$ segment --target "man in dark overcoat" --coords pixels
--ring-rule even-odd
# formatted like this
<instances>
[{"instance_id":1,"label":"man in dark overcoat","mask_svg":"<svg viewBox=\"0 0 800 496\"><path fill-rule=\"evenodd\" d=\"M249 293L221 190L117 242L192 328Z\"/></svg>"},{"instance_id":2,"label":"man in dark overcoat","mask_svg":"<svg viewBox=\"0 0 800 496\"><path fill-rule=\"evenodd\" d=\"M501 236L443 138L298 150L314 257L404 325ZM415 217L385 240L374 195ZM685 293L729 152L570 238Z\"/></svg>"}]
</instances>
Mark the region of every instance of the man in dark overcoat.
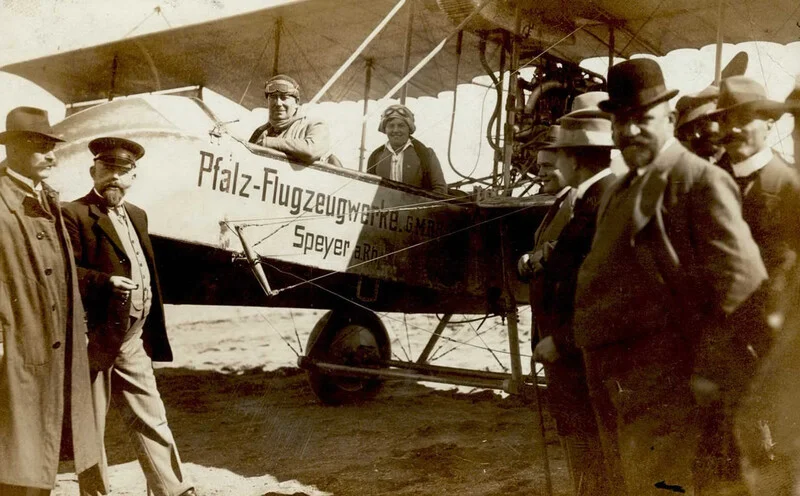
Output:
<instances>
[{"instance_id":1,"label":"man in dark overcoat","mask_svg":"<svg viewBox=\"0 0 800 496\"><path fill-rule=\"evenodd\" d=\"M773 157L750 177L739 179L745 189L745 217L758 224L753 233L761 231L768 246L764 249L774 264L767 263L770 281L766 288L771 312L780 311L779 316L767 311L756 312L763 322L765 316L772 345L767 353L761 351L755 373L741 399L733 406L736 410L735 431L741 452L744 478L752 494L766 494L785 496L800 494L800 421L797 414L800 404L796 384L800 369L800 356L797 351L800 345L800 271L792 267L793 254L796 258L797 214L794 210L798 201L794 177L800 153L800 76L783 106L766 100L743 106L761 108L749 122L734 130L736 138L731 140L731 151L736 153L737 144L747 140L745 136L765 127L784 110L794 114L794 125L795 167L788 166L780 159ZM760 216L746 209L766 208ZM755 152L754 156L773 156L771 152ZM734 172L741 171L741 161L733 164ZM775 189L774 194L767 194L766 189ZM772 223L771 214L778 218ZM731 117L731 126L737 118ZM783 188L776 188L783 182Z\"/></svg>"},{"instance_id":2,"label":"man in dark overcoat","mask_svg":"<svg viewBox=\"0 0 800 496\"><path fill-rule=\"evenodd\" d=\"M196 493L183 471L175 440L167 422L165 409L157 387L152 361L172 361L172 352L167 338L162 301L146 212L125 200L126 193L136 178L136 163L145 154L142 145L116 136L93 139L88 145L95 159L90 171L95 187L85 196L64 206L65 221L73 246L81 292L86 309L89 332L89 356L92 367L92 390L96 413L104 430L106 413L112 401L125 420L150 491L157 496L190 496ZM102 466L105 472L107 462L104 454Z\"/></svg>"},{"instance_id":3,"label":"man in dark overcoat","mask_svg":"<svg viewBox=\"0 0 800 496\"><path fill-rule=\"evenodd\" d=\"M63 221L57 193L43 181L57 164L53 148L62 140L53 135L46 111L30 107L18 107L8 113L5 132L0 133L0 144L6 145L7 159L0 167L0 488L1 496L48 495L55 484L60 458L73 458L80 482L87 484L100 461L101 446L93 416L86 344L86 328L70 241Z\"/></svg>"},{"instance_id":4,"label":"man in dark overcoat","mask_svg":"<svg viewBox=\"0 0 800 496\"><path fill-rule=\"evenodd\" d=\"M600 207L593 245L578 274L573 327L577 347L582 348L591 400L597 418L604 455L612 473L621 473L624 480L620 493L632 495L663 494L667 490L694 492L693 467L697 441L695 384L716 379L718 356L711 352L720 334L730 333L724 322L766 279L766 271L748 227L741 214L738 190L730 175L688 151L674 137L675 117L667 101L678 93L667 89L658 62L644 58L625 61L610 68L608 79L609 100L599 103L600 108L612 114L613 139L631 170L609 189Z\"/></svg>"},{"instance_id":5,"label":"man in dark overcoat","mask_svg":"<svg viewBox=\"0 0 800 496\"><path fill-rule=\"evenodd\" d=\"M576 97L571 112L560 119L559 137L548 149L556 153L556 164L567 184L575 190L576 195L571 218L561 232L549 257L544 261L540 277L542 281L542 298L538 320L542 336L533 353L534 360L543 363L548 381L547 396L549 409L556 422L557 431L561 438L576 495L610 494L618 483L615 479L617 474L608 474L605 470L597 425L590 402L581 352L575 345L572 330L575 288L579 268L590 249L595 230L597 212L602 196L616 179L610 168L612 139L610 115L597 108L596 102L607 99L605 92L591 92Z\"/></svg>"}]
</instances>

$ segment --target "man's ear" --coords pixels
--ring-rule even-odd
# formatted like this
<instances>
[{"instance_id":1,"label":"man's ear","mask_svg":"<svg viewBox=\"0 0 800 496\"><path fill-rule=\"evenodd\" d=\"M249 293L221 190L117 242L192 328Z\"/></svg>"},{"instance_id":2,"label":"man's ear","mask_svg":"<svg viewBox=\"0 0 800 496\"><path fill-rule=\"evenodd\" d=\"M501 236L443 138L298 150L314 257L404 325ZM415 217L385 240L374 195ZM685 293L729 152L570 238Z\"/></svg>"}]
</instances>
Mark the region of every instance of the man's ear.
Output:
<instances>
[{"instance_id":1,"label":"man's ear","mask_svg":"<svg viewBox=\"0 0 800 496\"><path fill-rule=\"evenodd\" d=\"M91 178L94 179L95 179L96 172L96 168L95 165L92 165L89 170Z\"/></svg>"}]
</instances>

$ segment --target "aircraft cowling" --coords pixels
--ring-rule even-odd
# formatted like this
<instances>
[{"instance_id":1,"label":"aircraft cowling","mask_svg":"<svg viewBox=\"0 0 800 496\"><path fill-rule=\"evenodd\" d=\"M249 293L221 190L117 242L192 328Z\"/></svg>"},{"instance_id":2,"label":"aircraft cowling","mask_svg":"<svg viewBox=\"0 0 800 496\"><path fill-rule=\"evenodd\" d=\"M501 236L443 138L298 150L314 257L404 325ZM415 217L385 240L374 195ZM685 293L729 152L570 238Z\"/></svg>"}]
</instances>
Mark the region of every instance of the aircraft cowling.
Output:
<instances>
[{"instance_id":1,"label":"aircraft cowling","mask_svg":"<svg viewBox=\"0 0 800 496\"><path fill-rule=\"evenodd\" d=\"M467 25L467 29L480 35L495 32L500 29L511 33L515 33L515 11L517 3L521 4L522 11L521 40L523 46L538 46L543 44L548 45L556 43L574 45L576 41L573 32L574 26L563 20L549 20L542 17L542 0L495 0L481 10L475 18ZM432 10L439 10L446 14L454 25L458 25L481 4L483 0L426 0L427 7Z\"/></svg>"}]
</instances>

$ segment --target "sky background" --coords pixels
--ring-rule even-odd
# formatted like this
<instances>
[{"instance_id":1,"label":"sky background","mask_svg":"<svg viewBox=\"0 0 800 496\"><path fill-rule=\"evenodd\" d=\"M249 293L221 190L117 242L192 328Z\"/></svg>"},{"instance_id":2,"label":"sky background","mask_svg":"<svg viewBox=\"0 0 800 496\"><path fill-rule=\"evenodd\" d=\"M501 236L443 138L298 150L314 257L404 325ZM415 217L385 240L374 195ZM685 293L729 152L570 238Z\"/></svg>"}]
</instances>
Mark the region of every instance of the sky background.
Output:
<instances>
[{"instance_id":1,"label":"sky background","mask_svg":"<svg viewBox=\"0 0 800 496\"><path fill-rule=\"evenodd\" d=\"M2 0L0 6L0 66L78 48L264 8L275 2L267 0ZM483 135L494 103L494 93L479 85L460 85L451 153L452 163L463 173L484 175L490 172L493 154ZM800 41L785 46L768 43L747 43L723 46L723 64L739 51L746 51L750 57L747 74L764 84L770 97L782 101L792 88L796 74L800 73ZM448 166L448 143L453 91L444 91L435 98L408 99L407 105L416 113L417 127L416 137L435 149L450 182L459 178ZM713 80L715 48L708 46L699 50L691 49L677 50L659 58L668 86L680 90L682 94L700 91ZM333 127L334 151L349 168L358 169L358 164L363 102L344 102L339 104L325 103L306 110L310 113L336 123ZM53 124L64 118L65 108L60 101L34 84L15 76L0 72L0 117L19 105L39 106L49 111ZM249 111L207 90L204 96L206 101L222 120L240 120L232 126L233 132L247 138L252 130L267 119L266 109ZM786 117L778 123L771 137L772 146L789 159L792 155L792 118ZM373 103L367 126L367 153L385 142L385 136L377 132L380 110ZM583 65L601 74L607 71L607 58L586 60ZM0 146L0 157L4 157L4 148ZM4 128L4 119L0 119L0 129ZM480 83L489 83L486 76Z\"/></svg>"}]
</instances>

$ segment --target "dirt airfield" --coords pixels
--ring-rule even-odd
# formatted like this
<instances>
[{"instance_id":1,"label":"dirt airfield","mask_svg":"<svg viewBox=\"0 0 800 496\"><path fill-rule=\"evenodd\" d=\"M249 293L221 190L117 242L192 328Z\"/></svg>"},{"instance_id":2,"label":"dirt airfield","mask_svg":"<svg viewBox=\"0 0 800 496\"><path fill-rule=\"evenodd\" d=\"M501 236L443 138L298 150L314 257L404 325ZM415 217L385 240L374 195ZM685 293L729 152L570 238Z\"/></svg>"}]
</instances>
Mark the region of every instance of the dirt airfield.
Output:
<instances>
[{"instance_id":1,"label":"dirt airfield","mask_svg":"<svg viewBox=\"0 0 800 496\"><path fill-rule=\"evenodd\" d=\"M303 372L296 368L296 357L321 312L279 309L167 306L168 327L176 361L157 368L158 383L186 470L201 496L326 495L545 495L545 482L535 412L518 397L507 397L490 391L402 382L388 383L377 397L360 405L324 406L313 395ZM479 322L450 325L444 334L466 345L447 341L437 350L435 364L501 371L501 363L508 368L506 330L500 319L490 319L479 327ZM106 440L113 496L146 495L146 484L119 416L111 412ZM382 315L390 334L395 359L417 356L437 323L434 315ZM551 420L546 416L548 451L555 495L571 495L564 459ZM63 463L54 496L78 496L77 482L70 463ZM530 352L528 307L520 308L523 353Z\"/></svg>"}]
</instances>

